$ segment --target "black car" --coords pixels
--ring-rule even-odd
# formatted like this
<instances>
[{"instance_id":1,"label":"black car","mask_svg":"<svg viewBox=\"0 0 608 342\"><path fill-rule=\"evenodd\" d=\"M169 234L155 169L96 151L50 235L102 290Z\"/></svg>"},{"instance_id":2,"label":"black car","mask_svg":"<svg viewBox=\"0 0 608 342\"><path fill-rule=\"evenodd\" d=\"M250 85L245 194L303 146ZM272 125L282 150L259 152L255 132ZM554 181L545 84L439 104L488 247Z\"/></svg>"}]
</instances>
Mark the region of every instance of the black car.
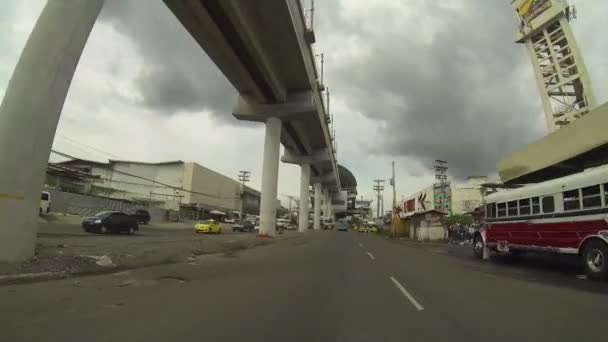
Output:
<instances>
[{"instance_id":1,"label":"black car","mask_svg":"<svg viewBox=\"0 0 608 342\"><path fill-rule=\"evenodd\" d=\"M138 229L137 217L122 212L114 211L102 211L91 217L87 218L82 221L82 227L87 232L94 232L106 234L109 233L115 233L126 232L133 235Z\"/></svg>"},{"instance_id":2,"label":"black car","mask_svg":"<svg viewBox=\"0 0 608 342\"><path fill-rule=\"evenodd\" d=\"M143 209L139 209L141 210L138 210L132 215L136 217L138 223L145 224L147 225L150 221L150 215L148 211Z\"/></svg>"},{"instance_id":3,"label":"black car","mask_svg":"<svg viewBox=\"0 0 608 342\"><path fill-rule=\"evenodd\" d=\"M254 225L253 223L249 221L246 221L242 224L237 224L233 226L233 231L249 232L253 232L254 230Z\"/></svg>"}]
</instances>

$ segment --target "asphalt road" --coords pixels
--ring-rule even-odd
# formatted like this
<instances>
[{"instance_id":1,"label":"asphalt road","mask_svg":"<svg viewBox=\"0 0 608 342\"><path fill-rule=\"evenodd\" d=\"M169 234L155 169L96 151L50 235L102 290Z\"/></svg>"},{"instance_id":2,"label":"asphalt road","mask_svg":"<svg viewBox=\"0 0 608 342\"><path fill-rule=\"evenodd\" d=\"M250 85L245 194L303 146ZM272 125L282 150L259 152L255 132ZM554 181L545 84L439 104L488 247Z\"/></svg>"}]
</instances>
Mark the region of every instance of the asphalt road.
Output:
<instances>
[{"instance_id":1,"label":"asphalt road","mask_svg":"<svg viewBox=\"0 0 608 342\"><path fill-rule=\"evenodd\" d=\"M348 232L312 232L267 246L241 252L235 255L205 256L191 263L153 267L114 274L0 288L0 340L7 341L348 341L538 341L606 340L605 325L607 309L606 284L584 285L589 283L566 274L559 276L506 265L478 262L444 246L391 242L379 236Z\"/></svg>"}]
</instances>

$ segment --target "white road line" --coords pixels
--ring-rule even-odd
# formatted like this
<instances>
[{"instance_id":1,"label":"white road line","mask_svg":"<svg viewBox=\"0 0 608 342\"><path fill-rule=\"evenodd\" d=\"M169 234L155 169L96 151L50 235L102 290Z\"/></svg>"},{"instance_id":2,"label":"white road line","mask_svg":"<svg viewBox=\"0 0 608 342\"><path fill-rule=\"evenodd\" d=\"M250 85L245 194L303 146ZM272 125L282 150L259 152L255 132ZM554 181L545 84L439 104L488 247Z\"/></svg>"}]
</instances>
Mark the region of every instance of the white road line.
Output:
<instances>
[{"instance_id":1,"label":"white road line","mask_svg":"<svg viewBox=\"0 0 608 342\"><path fill-rule=\"evenodd\" d=\"M368 251L366 251L367 255L369 256L371 260L373 260L376 258Z\"/></svg>"},{"instance_id":2,"label":"white road line","mask_svg":"<svg viewBox=\"0 0 608 342\"><path fill-rule=\"evenodd\" d=\"M392 275L390 278L391 280L395 285L406 297L418 311L423 311L424 307L406 290Z\"/></svg>"}]
</instances>

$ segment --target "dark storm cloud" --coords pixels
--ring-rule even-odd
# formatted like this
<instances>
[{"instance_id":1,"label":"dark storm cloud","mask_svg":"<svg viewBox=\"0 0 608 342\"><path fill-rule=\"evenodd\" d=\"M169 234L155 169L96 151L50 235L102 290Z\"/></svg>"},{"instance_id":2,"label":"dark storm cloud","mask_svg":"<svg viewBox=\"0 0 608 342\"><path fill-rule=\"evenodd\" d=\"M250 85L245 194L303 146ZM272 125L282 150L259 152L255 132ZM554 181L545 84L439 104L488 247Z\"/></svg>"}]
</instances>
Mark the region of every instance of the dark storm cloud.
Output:
<instances>
[{"instance_id":1,"label":"dark storm cloud","mask_svg":"<svg viewBox=\"0 0 608 342\"><path fill-rule=\"evenodd\" d=\"M410 13L380 9L370 4L365 16L356 20L347 16L348 11L338 5L338 1L319 2L317 28L319 39L332 42L327 63L327 78L334 94L354 109L380 123L381 133L368 149L369 153L409 157L429 165L433 159L440 158L449 161L451 174L459 178L474 174L484 175L492 172L498 159L540 136L543 131L538 119L541 114L531 67L526 55L512 42L515 24L511 8L506 1L470 1L452 2L463 6L454 8L446 7L438 1L416 1L402 2ZM357 44L362 56L336 59L330 56L345 56L331 51L350 41ZM342 137L354 141L357 137ZM343 5L354 5L343 1Z\"/></svg>"},{"instance_id":2,"label":"dark storm cloud","mask_svg":"<svg viewBox=\"0 0 608 342\"><path fill-rule=\"evenodd\" d=\"M110 24L119 32L131 39L144 61L146 70L137 77L135 83L142 96L143 104L160 112L170 114L182 111L201 110L209 110L218 118L228 121L234 121L231 111L236 99L236 91L190 35L177 20L162 1L120 0L107 0L99 20Z\"/></svg>"}]
</instances>

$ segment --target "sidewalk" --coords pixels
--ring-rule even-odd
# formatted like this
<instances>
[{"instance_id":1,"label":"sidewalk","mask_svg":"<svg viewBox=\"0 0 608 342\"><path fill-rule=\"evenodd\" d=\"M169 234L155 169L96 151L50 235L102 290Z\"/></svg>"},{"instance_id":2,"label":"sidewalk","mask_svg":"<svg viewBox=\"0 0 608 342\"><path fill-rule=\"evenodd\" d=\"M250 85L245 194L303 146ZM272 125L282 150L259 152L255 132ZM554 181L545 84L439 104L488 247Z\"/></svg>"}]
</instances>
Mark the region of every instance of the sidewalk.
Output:
<instances>
[{"instance_id":1,"label":"sidewalk","mask_svg":"<svg viewBox=\"0 0 608 342\"><path fill-rule=\"evenodd\" d=\"M21 264L7 263L0 263L0 285L9 283L28 282L62 278L70 276L115 272L121 270L165 264L185 262L194 262L198 256L202 255L222 253L231 255L237 251L264 245L291 238L296 235L282 235L273 239L259 239L253 234L224 234L212 236L202 235L183 237L171 237L167 239L150 239L135 235L110 236L92 235L91 239L85 240L78 238L69 239L41 238L37 239L36 256L30 260Z\"/></svg>"}]
</instances>

